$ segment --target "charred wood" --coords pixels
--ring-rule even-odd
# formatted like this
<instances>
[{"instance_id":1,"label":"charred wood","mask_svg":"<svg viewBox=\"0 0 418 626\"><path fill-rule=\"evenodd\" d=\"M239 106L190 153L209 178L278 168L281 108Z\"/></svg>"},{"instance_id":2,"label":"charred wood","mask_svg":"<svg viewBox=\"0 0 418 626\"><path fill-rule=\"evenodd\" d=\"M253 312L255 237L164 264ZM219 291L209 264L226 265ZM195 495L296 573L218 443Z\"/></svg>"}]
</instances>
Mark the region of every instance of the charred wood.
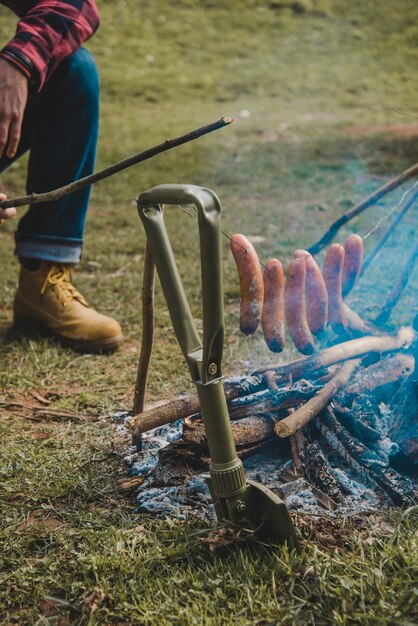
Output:
<instances>
[{"instance_id":1,"label":"charred wood","mask_svg":"<svg viewBox=\"0 0 418 626\"><path fill-rule=\"evenodd\" d=\"M342 393L346 398L350 396L357 397L365 393L374 392L377 402L386 401L392 397L402 381L407 379L414 371L415 367L415 360L413 354L403 353L398 353L394 355L380 359L378 362L364 368L354 374L350 383L343 388Z\"/></svg>"},{"instance_id":2,"label":"charred wood","mask_svg":"<svg viewBox=\"0 0 418 626\"><path fill-rule=\"evenodd\" d=\"M418 492L412 481L387 466L382 458L375 452L369 449L361 442L353 438L347 430L339 423L331 409L327 407L317 418L315 422L320 431L334 451L341 455L344 460L353 468L357 470L362 478L377 485L386 493L395 505L401 506L412 505L418 501Z\"/></svg>"},{"instance_id":3,"label":"charred wood","mask_svg":"<svg viewBox=\"0 0 418 626\"><path fill-rule=\"evenodd\" d=\"M209 456L206 457L202 449L198 450L194 447L181 440L173 442L159 451L159 461L153 473L153 485L158 486L168 486L182 483L194 474L207 468L210 461Z\"/></svg>"},{"instance_id":4,"label":"charred wood","mask_svg":"<svg viewBox=\"0 0 418 626\"><path fill-rule=\"evenodd\" d=\"M303 472L304 476L308 481L327 495L335 502L341 502L343 495L339 485L334 476L332 469L329 465L322 451L317 443L311 443L306 446L304 455Z\"/></svg>"},{"instance_id":5,"label":"charred wood","mask_svg":"<svg viewBox=\"0 0 418 626\"><path fill-rule=\"evenodd\" d=\"M234 439L238 452L245 449L262 443L274 437L274 423L271 419L260 415L256 417L248 417L232 423L232 427ZM187 423L185 422L183 426L183 441L200 450L203 450L208 457L209 454L208 447L204 425L201 423Z\"/></svg>"}]
</instances>

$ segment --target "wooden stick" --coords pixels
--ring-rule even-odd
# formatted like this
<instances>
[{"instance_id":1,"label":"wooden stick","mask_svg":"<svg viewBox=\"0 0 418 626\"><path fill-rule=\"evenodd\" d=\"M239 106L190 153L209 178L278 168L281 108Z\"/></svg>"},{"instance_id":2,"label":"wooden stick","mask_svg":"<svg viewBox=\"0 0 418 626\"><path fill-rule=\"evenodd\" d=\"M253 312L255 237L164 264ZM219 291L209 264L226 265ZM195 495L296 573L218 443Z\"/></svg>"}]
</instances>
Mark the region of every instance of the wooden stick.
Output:
<instances>
[{"instance_id":1,"label":"wooden stick","mask_svg":"<svg viewBox=\"0 0 418 626\"><path fill-rule=\"evenodd\" d=\"M362 267L361 272L359 279L364 275L367 270L379 253L383 247L390 236L395 231L397 227L405 216L418 197L418 192L415 192L400 211L377 243L375 247L368 255L365 259Z\"/></svg>"},{"instance_id":2,"label":"wooden stick","mask_svg":"<svg viewBox=\"0 0 418 626\"><path fill-rule=\"evenodd\" d=\"M147 384L154 337L155 305L155 278L156 274L154 261L152 255L151 248L147 239L145 254L143 274L142 295L142 336L140 354L135 385L133 409L134 414L142 413L144 409L146 388ZM142 447L142 440L140 434L134 441L138 449Z\"/></svg>"},{"instance_id":3,"label":"wooden stick","mask_svg":"<svg viewBox=\"0 0 418 626\"><path fill-rule=\"evenodd\" d=\"M339 372L312 398L301 407L280 421L276 422L274 430L279 437L284 438L291 436L307 424L317 415L323 410L330 400L348 380L353 372L360 364L361 359L354 359L344 363Z\"/></svg>"},{"instance_id":4,"label":"wooden stick","mask_svg":"<svg viewBox=\"0 0 418 626\"><path fill-rule=\"evenodd\" d=\"M240 378L230 381L225 381L225 393L228 403L232 403L233 399L249 397L252 393L267 389L269 385L262 372L274 369L277 383L287 382L290 376L294 379L311 374L316 371L346 360L362 356L369 353L382 353L409 348L415 337L413 328L405 327L400 329L397 335L371 336L363 337L345 342L324 350L318 354L283 365L268 366L259 370L259 374ZM150 410L128 418L125 425L135 436L179 419L183 419L199 412L200 408L199 400L196 394L190 394L182 398L176 399Z\"/></svg>"},{"instance_id":5,"label":"wooden stick","mask_svg":"<svg viewBox=\"0 0 418 626\"><path fill-rule=\"evenodd\" d=\"M158 154L162 153L196 139L202 136L233 123L233 118L224 117L214 122L172 139L169 139L158 145L136 154L108 167L98 172L70 183L62 187L44 193L34 194L8 199L0 202L0 208L18 207L30 204L44 203L59 199L64 196L76 191L84 187L98 182L140 162L147 160Z\"/></svg>"},{"instance_id":6,"label":"wooden stick","mask_svg":"<svg viewBox=\"0 0 418 626\"><path fill-rule=\"evenodd\" d=\"M258 374L270 370L274 370L276 374L276 381L279 383L288 380L290 376L294 379L322 368L324 368L339 362L363 356L368 353L383 353L407 348L411 345L415 338L415 331L410 327L401 327L396 335L365 336L347 341L333 346L306 358L297 360L284 365L280 364L270 364L266 367L258 368L254 373Z\"/></svg>"},{"instance_id":7,"label":"wooden stick","mask_svg":"<svg viewBox=\"0 0 418 626\"><path fill-rule=\"evenodd\" d=\"M375 325L382 325L387 322L394 308L398 302L405 288L414 269L418 255L418 243L413 250L404 267L400 277L390 293L386 302L381 312L375 320Z\"/></svg>"},{"instance_id":8,"label":"wooden stick","mask_svg":"<svg viewBox=\"0 0 418 626\"><path fill-rule=\"evenodd\" d=\"M418 174L418 163L391 179L385 184L344 214L333 223L319 241L312 245L308 250L313 256L321 250L331 241L342 226L371 206L377 203L377 201L409 179Z\"/></svg>"}]
</instances>

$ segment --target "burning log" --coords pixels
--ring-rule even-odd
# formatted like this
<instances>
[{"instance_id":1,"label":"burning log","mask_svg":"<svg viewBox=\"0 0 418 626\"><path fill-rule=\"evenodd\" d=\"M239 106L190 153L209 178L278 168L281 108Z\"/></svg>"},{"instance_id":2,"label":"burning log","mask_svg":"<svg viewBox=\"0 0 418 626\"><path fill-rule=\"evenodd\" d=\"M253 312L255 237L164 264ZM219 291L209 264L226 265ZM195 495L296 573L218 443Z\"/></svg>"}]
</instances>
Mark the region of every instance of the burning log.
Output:
<instances>
[{"instance_id":1,"label":"burning log","mask_svg":"<svg viewBox=\"0 0 418 626\"><path fill-rule=\"evenodd\" d=\"M303 473L306 479L314 486L322 491L336 503L340 502L343 497L340 485L338 483L329 464L326 459L321 449L317 443L311 443L306 446L304 456L303 469Z\"/></svg>"},{"instance_id":2,"label":"burning log","mask_svg":"<svg viewBox=\"0 0 418 626\"><path fill-rule=\"evenodd\" d=\"M297 360L284 365L276 364L257 369L251 376L225 381L225 391L228 402L238 398L243 398L259 391L266 390L271 384L272 374L265 375L266 372L273 372L276 384L287 383L289 379L295 380L304 376L311 376L315 373L340 362L370 354L379 354L406 349L410 346L416 336L413 329L409 327L403 327L396 335L366 336L335 345L309 357ZM186 418L200 411L200 405L197 395L192 394L169 402L163 405L133 416L126 421L126 426L134 437L153 429L177 420Z\"/></svg>"},{"instance_id":3,"label":"burning log","mask_svg":"<svg viewBox=\"0 0 418 626\"><path fill-rule=\"evenodd\" d=\"M340 362L374 353L380 354L409 348L415 338L415 331L410 327L401 327L396 335L367 336L354 339L332 346L304 359L300 359L284 365L278 364L271 364L268 366L259 368L253 373L258 374L270 370L274 371L276 375L276 382L281 382L287 380L290 376L294 379L311 374L316 371L329 366Z\"/></svg>"},{"instance_id":4,"label":"burning log","mask_svg":"<svg viewBox=\"0 0 418 626\"><path fill-rule=\"evenodd\" d=\"M296 476L300 477L303 473L303 461L305 449L307 441L301 431L297 431L290 439L292 459L295 473ZM291 409L288 413L293 412Z\"/></svg>"},{"instance_id":5,"label":"burning log","mask_svg":"<svg viewBox=\"0 0 418 626\"><path fill-rule=\"evenodd\" d=\"M342 386L346 384L351 375L360 363L360 359L355 359L344 364L339 372L312 398L305 404L284 419L276 423L275 428L275 432L280 438L289 437L307 424L323 409Z\"/></svg>"},{"instance_id":6,"label":"burning log","mask_svg":"<svg viewBox=\"0 0 418 626\"><path fill-rule=\"evenodd\" d=\"M384 460L375 452L367 448L361 441L354 439L346 429L339 423L332 410L327 406L315 420L316 425L332 449L340 455L352 467L356 469L362 479L380 487L390 498L394 504L399 506L412 505L418 498L417 489L409 479L400 475L385 464Z\"/></svg>"},{"instance_id":7,"label":"burning log","mask_svg":"<svg viewBox=\"0 0 418 626\"><path fill-rule=\"evenodd\" d=\"M396 442L399 447L399 453L393 460L393 464L404 470L406 469L413 473L418 474L418 373L416 369L408 379L403 382L398 390L393 396L391 402L391 419L388 426L388 435ZM414 347L414 352L415 358L418 358L418 341L416 341ZM414 327L418 326L418 315L414 323Z\"/></svg>"},{"instance_id":8,"label":"burning log","mask_svg":"<svg viewBox=\"0 0 418 626\"><path fill-rule=\"evenodd\" d=\"M195 423L188 421L183 424L183 435L181 440L173 442L159 451L159 461L153 474L154 484L160 486L180 484L188 477L207 468L210 461L209 450L204 427L202 423ZM274 420L263 415L259 415L241 420L232 424L233 434L238 456L242 458L254 454L260 450L270 441L274 439Z\"/></svg>"},{"instance_id":9,"label":"burning log","mask_svg":"<svg viewBox=\"0 0 418 626\"><path fill-rule=\"evenodd\" d=\"M376 401L383 401L392 396L394 391L393 384L399 385L399 382L408 378L415 371L415 360L413 355L409 354L398 353L392 356L379 360L378 362L363 368L354 374L352 381L344 387L343 393L346 398L350 396L355 397L366 392L375 392Z\"/></svg>"}]
</instances>

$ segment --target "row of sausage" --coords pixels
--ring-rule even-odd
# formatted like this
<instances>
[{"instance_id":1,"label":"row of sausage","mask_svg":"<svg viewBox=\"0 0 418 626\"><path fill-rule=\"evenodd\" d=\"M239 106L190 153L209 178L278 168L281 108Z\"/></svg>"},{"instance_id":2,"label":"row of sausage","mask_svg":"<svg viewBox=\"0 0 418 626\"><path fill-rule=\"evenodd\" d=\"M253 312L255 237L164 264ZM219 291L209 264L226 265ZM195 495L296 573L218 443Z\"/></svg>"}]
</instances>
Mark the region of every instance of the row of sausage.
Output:
<instances>
[{"instance_id":1,"label":"row of sausage","mask_svg":"<svg viewBox=\"0 0 418 626\"><path fill-rule=\"evenodd\" d=\"M355 234L349 236L344 245L334 243L327 250L322 271L312 256L306 250L296 250L287 271L286 276L281 262L277 259L271 259L266 263L264 273L257 253L254 247L244 235L236 234L231 237L231 249L238 270L240 285L240 330L247 335L253 334L261 323L267 347L273 352L281 352L285 344L285 324L296 347L302 354L311 354L315 348L314 337L323 333L329 323L336 334L345 334L349 328L360 328L365 325L360 318L347 306L343 299L351 290L360 274L363 261L363 242L361 237Z\"/></svg>"}]
</instances>

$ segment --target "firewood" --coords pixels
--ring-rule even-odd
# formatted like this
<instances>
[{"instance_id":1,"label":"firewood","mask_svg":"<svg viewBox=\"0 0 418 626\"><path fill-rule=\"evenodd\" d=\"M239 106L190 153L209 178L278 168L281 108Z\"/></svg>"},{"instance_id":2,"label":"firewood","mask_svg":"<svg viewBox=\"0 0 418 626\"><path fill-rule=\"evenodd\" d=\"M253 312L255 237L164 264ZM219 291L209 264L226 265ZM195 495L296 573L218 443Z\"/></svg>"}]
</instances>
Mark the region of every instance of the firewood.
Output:
<instances>
[{"instance_id":1,"label":"firewood","mask_svg":"<svg viewBox=\"0 0 418 626\"><path fill-rule=\"evenodd\" d=\"M306 446L304 455L303 470L304 477L315 487L321 490L335 502L339 503L342 499L342 491L322 451L317 443L311 443Z\"/></svg>"},{"instance_id":2,"label":"firewood","mask_svg":"<svg viewBox=\"0 0 418 626\"><path fill-rule=\"evenodd\" d=\"M305 449L307 441L301 432L302 431L297 431L290 439L292 457L295 475L299 477L302 476L303 470L303 461ZM295 411L293 409L289 410L289 415Z\"/></svg>"},{"instance_id":3,"label":"firewood","mask_svg":"<svg viewBox=\"0 0 418 626\"><path fill-rule=\"evenodd\" d=\"M416 372L403 382L399 389L392 399L391 406L393 419L390 422L388 435L399 447L399 453L394 460L394 464L404 470L418 472L418 375Z\"/></svg>"},{"instance_id":4,"label":"firewood","mask_svg":"<svg viewBox=\"0 0 418 626\"><path fill-rule=\"evenodd\" d=\"M387 352L396 351L408 348L416 337L413 329L409 327L403 327L394 335L366 336L338 344L309 357L284 364L269 365L263 368L259 368L247 377L239 377L225 382L225 393L228 401L238 398L244 398L252 393L268 389L269 383L263 373L269 371L274 371L276 383L286 383L290 377L294 380L306 376L310 376L331 365L370 353L381 354ZM185 418L199 412L200 408L197 394L190 394L185 397L173 400L154 409L130 417L126 422L126 426L134 436L148 431L176 420Z\"/></svg>"},{"instance_id":5,"label":"firewood","mask_svg":"<svg viewBox=\"0 0 418 626\"><path fill-rule=\"evenodd\" d=\"M418 492L411 480L389 467L376 452L371 450L360 441L352 437L350 433L339 423L330 407L326 407L315 420L315 424L323 435L334 451L341 455L349 465L355 469L363 480L381 488L396 506L407 506L412 505L418 501Z\"/></svg>"},{"instance_id":6,"label":"firewood","mask_svg":"<svg viewBox=\"0 0 418 626\"><path fill-rule=\"evenodd\" d=\"M343 392L344 397L355 396L359 396L365 393L373 391L377 392L380 388L385 396L391 396L395 390L392 383L400 383L407 378L414 372L415 366L415 360L413 355L404 353L397 353L395 355L381 359L377 362L356 372L348 385L344 387ZM375 396L379 399L383 400L386 398Z\"/></svg>"},{"instance_id":7,"label":"firewood","mask_svg":"<svg viewBox=\"0 0 418 626\"><path fill-rule=\"evenodd\" d=\"M328 403L341 387L346 384L348 380L354 371L360 364L360 359L345 362L340 371L311 399L290 415L282 420L277 422L275 426L275 433L280 437L289 437L311 421Z\"/></svg>"},{"instance_id":8,"label":"firewood","mask_svg":"<svg viewBox=\"0 0 418 626\"><path fill-rule=\"evenodd\" d=\"M270 419L260 415L256 417L248 417L232 423L233 436L237 450L239 450L262 443L274 437L274 422ZM209 454L204 425L201 423L184 423L182 440L193 446L203 449L207 455Z\"/></svg>"},{"instance_id":9,"label":"firewood","mask_svg":"<svg viewBox=\"0 0 418 626\"><path fill-rule=\"evenodd\" d=\"M306 358L297 360L284 365L280 364L269 364L268 366L257 368L252 374L259 374L269 370L275 371L277 383L287 380L290 376L294 379L311 373L339 362L363 356L369 353L375 353L379 354L409 348L415 338L415 331L410 327L401 327L396 335L365 336L334 345L315 354Z\"/></svg>"}]
</instances>

